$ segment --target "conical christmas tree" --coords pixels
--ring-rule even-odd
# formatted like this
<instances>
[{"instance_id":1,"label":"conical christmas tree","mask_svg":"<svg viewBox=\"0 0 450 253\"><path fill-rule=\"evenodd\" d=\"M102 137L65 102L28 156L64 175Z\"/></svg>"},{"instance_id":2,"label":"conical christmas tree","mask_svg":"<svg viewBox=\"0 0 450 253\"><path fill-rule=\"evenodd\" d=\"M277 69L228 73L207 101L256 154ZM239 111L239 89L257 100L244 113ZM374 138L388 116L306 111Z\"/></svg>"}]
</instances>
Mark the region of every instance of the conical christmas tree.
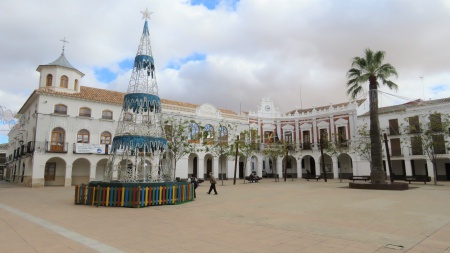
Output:
<instances>
[{"instance_id":1,"label":"conical christmas tree","mask_svg":"<svg viewBox=\"0 0 450 253\"><path fill-rule=\"evenodd\" d=\"M148 26L148 22L151 13L147 9L142 12L145 21L143 31L137 53L135 59L132 73L127 92L124 98L122 109L114 139L113 140L111 153L105 173L106 180L109 181L116 176L119 181L126 182L142 182L172 181L171 174L171 166L166 165L162 158L164 152L167 148L167 141L164 135L163 127L161 117L161 103L158 93L158 88L156 80L154 61L152 54Z\"/></svg>"}]
</instances>

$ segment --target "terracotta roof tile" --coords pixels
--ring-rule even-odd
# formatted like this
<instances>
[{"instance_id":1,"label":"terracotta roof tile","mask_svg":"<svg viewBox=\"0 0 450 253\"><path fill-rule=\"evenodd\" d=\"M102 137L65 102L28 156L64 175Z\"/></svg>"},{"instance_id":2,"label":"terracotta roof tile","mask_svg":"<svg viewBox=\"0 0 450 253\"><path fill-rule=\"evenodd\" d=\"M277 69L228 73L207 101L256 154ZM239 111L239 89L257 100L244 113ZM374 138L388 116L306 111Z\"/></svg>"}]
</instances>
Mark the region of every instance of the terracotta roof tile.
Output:
<instances>
[{"instance_id":1,"label":"terracotta roof tile","mask_svg":"<svg viewBox=\"0 0 450 253\"><path fill-rule=\"evenodd\" d=\"M80 93L68 93L56 91L50 88L43 87L36 90L37 93L43 94L47 94L86 100L100 102L109 103L118 105L122 105L124 97L126 93L122 92L108 90L96 88L85 86L80 86ZM201 105L166 99L161 99L162 105L177 106L179 107L190 108L194 110ZM218 108L222 113L230 115L238 115L231 110Z\"/></svg>"}]
</instances>

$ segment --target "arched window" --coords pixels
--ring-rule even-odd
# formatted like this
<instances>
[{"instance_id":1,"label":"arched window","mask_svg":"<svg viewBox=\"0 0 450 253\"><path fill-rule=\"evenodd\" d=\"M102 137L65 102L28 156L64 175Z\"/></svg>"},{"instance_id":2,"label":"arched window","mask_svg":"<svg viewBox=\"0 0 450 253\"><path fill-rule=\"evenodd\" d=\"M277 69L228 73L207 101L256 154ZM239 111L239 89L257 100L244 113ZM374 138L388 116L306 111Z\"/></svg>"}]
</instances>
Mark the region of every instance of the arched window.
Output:
<instances>
[{"instance_id":1,"label":"arched window","mask_svg":"<svg viewBox=\"0 0 450 253\"><path fill-rule=\"evenodd\" d=\"M46 86L48 87L52 86L52 84L53 76L50 74L48 74L46 78Z\"/></svg>"},{"instance_id":2,"label":"arched window","mask_svg":"<svg viewBox=\"0 0 450 253\"><path fill-rule=\"evenodd\" d=\"M68 82L69 80L67 76L66 75L62 75L64 76L61 76L60 81L60 87L64 88L68 88Z\"/></svg>"},{"instance_id":3,"label":"arched window","mask_svg":"<svg viewBox=\"0 0 450 253\"><path fill-rule=\"evenodd\" d=\"M127 121L132 121L133 119L133 115L130 113L125 113L124 115L124 119L122 120Z\"/></svg>"},{"instance_id":4,"label":"arched window","mask_svg":"<svg viewBox=\"0 0 450 253\"><path fill-rule=\"evenodd\" d=\"M54 113L58 114L62 114L67 115L67 106L62 104L57 104L56 106L55 104Z\"/></svg>"},{"instance_id":5,"label":"arched window","mask_svg":"<svg viewBox=\"0 0 450 253\"><path fill-rule=\"evenodd\" d=\"M105 131L101 133L100 140L100 144L111 144L111 133L107 131Z\"/></svg>"},{"instance_id":6,"label":"arched window","mask_svg":"<svg viewBox=\"0 0 450 253\"><path fill-rule=\"evenodd\" d=\"M86 107L82 107L81 109L80 107L79 116L84 117L91 117L91 109Z\"/></svg>"},{"instance_id":7,"label":"arched window","mask_svg":"<svg viewBox=\"0 0 450 253\"><path fill-rule=\"evenodd\" d=\"M214 138L214 129L212 125L208 124L204 126L203 133L204 142L209 145L213 144Z\"/></svg>"},{"instance_id":8,"label":"arched window","mask_svg":"<svg viewBox=\"0 0 450 253\"><path fill-rule=\"evenodd\" d=\"M104 110L103 112L102 110L102 119L107 119L111 120L113 119L113 115L112 111L108 110Z\"/></svg>"},{"instance_id":9,"label":"arched window","mask_svg":"<svg viewBox=\"0 0 450 253\"><path fill-rule=\"evenodd\" d=\"M65 131L63 128L57 127L52 130L51 140L50 147L50 151L55 152L64 152L65 142L64 144L65 138Z\"/></svg>"},{"instance_id":10,"label":"arched window","mask_svg":"<svg viewBox=\"0 0 450 253\"><path fill-rule=\"evenodd\" d=\"M78 79L75 79L74 86L74 90L77 91L78 91Z\"/></svg>"},{"instance_id":11,"label":"arched window","mask_svg":"<svg viewBox=\"0 0 450 253\"><path fill-rule=\"evenodd\" d=\"M226 127L224 126L220 126L218 129L218 141L221 142L228 142L228 132Z\"/></svg>"},{"instance_id":12,"label":"arched window","mask_svg":"<svg viewBox=\"0 0 450 253\"><path fill-rule=\"evenodd\" d=\"M189 125L188 134L188 138L189 142L198 143L200 142L199 137L199 125L193 122Z\"/></svg>"},{"instance_id":13,"label":"arched window","mask_svg":"<svg viewBox=\"0 0 450 253\"><path fill-rule=\"evenodd\" d=\"M88 131L84 129L83 129L79 131L78 130L77 137L77 143L89 143L89 131Z\"/></svg>"}]
</instances>

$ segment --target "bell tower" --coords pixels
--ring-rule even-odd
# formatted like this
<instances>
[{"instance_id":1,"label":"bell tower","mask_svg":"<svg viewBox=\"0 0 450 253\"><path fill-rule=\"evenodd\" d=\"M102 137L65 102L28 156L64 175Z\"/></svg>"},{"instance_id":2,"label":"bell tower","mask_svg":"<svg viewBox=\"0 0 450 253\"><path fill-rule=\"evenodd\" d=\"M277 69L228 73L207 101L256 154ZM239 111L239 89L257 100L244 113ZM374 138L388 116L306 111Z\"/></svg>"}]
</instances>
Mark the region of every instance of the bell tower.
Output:
<instances>
[{"instance_id":1,"label":"bell tower","mask_svg":"<svg viewBox=\"0 0 450 253\"><path fill-rule=\"evenodd\" d=\"M40 73L39 88L47 88L52 89L56 91L70 93L75 93L80 92L80 85L81 79L84 75L83 73L72 66L66 58L64 53L65 49L65 44L69 42L65 38L61 40L63 43L62 52L59 58L52 62L48 64L44 65L39 65L36 70Z\"/></svg>"}]
</instances>

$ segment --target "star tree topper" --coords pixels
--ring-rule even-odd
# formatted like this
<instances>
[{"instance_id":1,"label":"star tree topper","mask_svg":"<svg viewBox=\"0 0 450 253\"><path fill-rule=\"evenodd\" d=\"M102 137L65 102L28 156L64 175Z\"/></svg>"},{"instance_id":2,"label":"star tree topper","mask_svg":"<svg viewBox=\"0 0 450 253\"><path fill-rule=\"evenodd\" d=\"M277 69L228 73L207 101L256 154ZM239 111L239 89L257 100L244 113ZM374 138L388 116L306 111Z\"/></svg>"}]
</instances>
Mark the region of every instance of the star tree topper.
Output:
<instances>
[{"instance_id":1,"label":"star tree topper","mask_svg":"<svg viewBox=\"0 0 450 253\"><path fill-rule=\"evenodd\" d=\"M140 12L144 15L143 16L142 18L148 20L146 19L150 20L150 15L154 12L150 12L147 7L145 10L146 11L142 11Z\"/></svg>"}]
</instances>

